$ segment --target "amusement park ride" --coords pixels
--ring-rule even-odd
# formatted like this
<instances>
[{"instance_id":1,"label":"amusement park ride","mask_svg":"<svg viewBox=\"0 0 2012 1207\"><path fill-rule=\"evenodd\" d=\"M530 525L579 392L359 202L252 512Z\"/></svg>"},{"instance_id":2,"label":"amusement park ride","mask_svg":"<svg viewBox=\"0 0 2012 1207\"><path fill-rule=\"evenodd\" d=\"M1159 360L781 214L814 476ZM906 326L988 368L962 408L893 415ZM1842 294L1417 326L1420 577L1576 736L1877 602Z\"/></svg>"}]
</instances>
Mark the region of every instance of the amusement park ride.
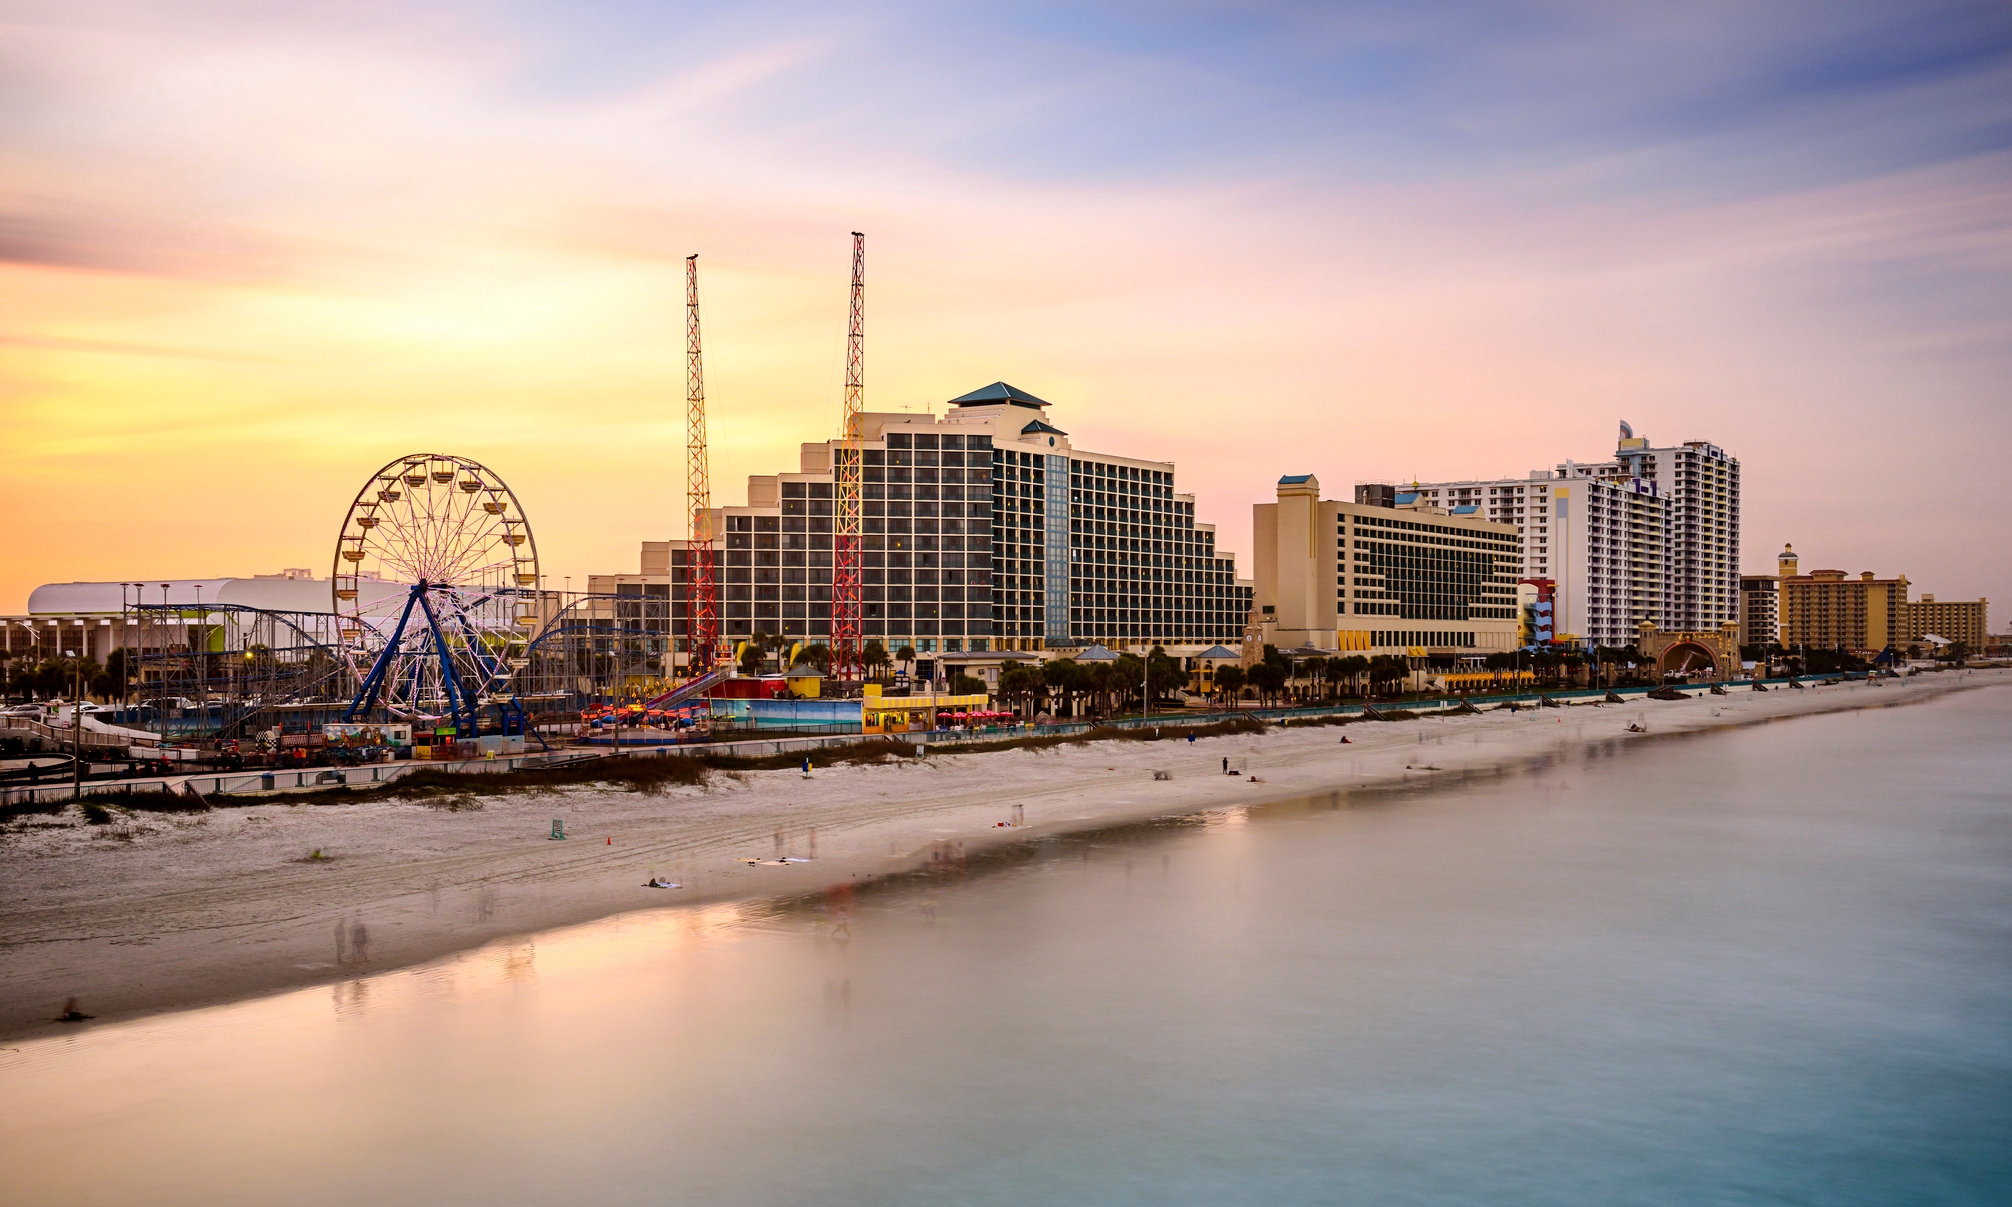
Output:
<instances>
[{"instance_id":1,"label":"amusement park ride","mask_svg":"<svg viewBox=\"0 0 2012 1207\"><path fill-rule=\"evenodd\" d=\"M849 308L847 369L840 434L842 441L834 471L836 503L832 613L830 632L830 674L836 681L855 680L861 676L862 556L862 470L864 233L852 232L853 248Z\"/></svg>"},{"instance_id":2,"label":"amusement park ride","mask_svg":"<svg viewBox=\"0 0 2012 1207\"><path fill-rule=\"evenodd\" d=\"M721 654L717 586L714 573L709 468L696 254L687 258L687 466L686 482L688 523L687 565L689 578L687 630L689 671L694 678L710 671Z\"/></svg>"},{"instance_id":3,"label":"amusement park ride","mask_svg":"<svg viewBox=\"0 0 2012 1207\"><path fill-rule=\"evenodd\" d=\"M378 711L401 720L444 722L468 737L477 733L480 709L495 706L505 731L521 725L522 711L510 686L542 617L536 542L515 493L491 470L470 459L438 453L401 456L375 473L353 501L340 533L332 577L333 601L342 641L341 656L358 686L342 720L368 719Z\"/></svg>"},{"instance_id":4,"label":"amusement park ride","mask_svg":"<svg viewBox=\"0 0 2012 1207\"><path fill-rule=\"evenodd\" d=\"M227 737L333 718L346 722L406 721L465 738L484 732L524 733L530 711L572 710L591 697L656 693L647 707L664 709L695 698L735 671L722 631L716 576L696 255L686 264L688 592L683 603L686 659L679 668L671 597L580 594L545 589L530 523L516 495L496 473L473 459L445 453L415 453L393 459L369 477L350 505L337 536L329 612L271 612L243 607L130 604L142 628L137 676L183 732ZM829 677L840 682L860 677L862 549L863 235L853 231L846 377L835 481L834 569Z\"/></svg>"}]
</instances>

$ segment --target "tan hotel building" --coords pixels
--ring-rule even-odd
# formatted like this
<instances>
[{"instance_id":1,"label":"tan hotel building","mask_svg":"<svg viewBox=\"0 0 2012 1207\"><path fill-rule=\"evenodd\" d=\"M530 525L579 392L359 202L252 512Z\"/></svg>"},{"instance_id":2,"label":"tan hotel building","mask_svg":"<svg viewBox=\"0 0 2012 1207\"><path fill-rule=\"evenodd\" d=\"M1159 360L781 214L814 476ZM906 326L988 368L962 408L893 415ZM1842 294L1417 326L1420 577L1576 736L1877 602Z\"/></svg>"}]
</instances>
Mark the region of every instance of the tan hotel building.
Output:
<instances>
[{"instance_id":1,"label":"tan hotel building","mask_svg":"<svg viewBox=\"0 0 2012 1207\"><path fill-rule=\"evenodd\" d=\"M1933 594L1924 594L1921 598L1906 605L1902 644L1916 643L1931 635L1962 643L1973 653L1983 651L1988 643L1988 600L1984 598L1972 601L1938 601Z\"/></svg>"},{"instance_id":2,"label":"tan hotel building","mask_svg":"<svg viewBox=\"0 0 2012 1207\"><path fill-rule=\"evenodd\" d=\"M1841 570L1827 569L1798 574L1798 556L1791 546L1785 546L1779 557L1779 641L1784 648L1808 647L1874 654L1896 645L1903 645L1909 612L1908 581L1904 575L1883 579L1868 571L1852 578Z\"/></svg>"},{"instance_id":3,"label":"tan hotel building","mask_svg":"<svg viewBox=\"0 0 2012 1207\"><path fill-rule=\"evenodd\" d=\"M1987 644L1989 600L1938 601L1932 593L1910 602L1906 575L1883 579L1868 571L1852 578L1837 569L1798 574L1798 554L1787 544L1778 558L1780 570L1780 641L1784 647L1805 646L1876 654L1888 648L1902 649L1932 636L1965 644L1971 651L1981 651Z\"/></svg>"},{"instance_id":4,"label":"tan hotel building","mask_svg":"<svg viewBox=\"0 0 2012 1207\"><path fill-rule=\"evenodd\" d=\"M1516 649L1520 637L1516 587L1521 568L1521 540L1516 525L1487 521L1472 506L1448 511L1421 505L1389 507L1321 499L1319 481L1311 474L1280 478L1275 502L1253 506L1255 587L1252 616L1265 641L1286 648L1313 648L1415 656L1474 657Z\"/></svg>"}]
</instances>

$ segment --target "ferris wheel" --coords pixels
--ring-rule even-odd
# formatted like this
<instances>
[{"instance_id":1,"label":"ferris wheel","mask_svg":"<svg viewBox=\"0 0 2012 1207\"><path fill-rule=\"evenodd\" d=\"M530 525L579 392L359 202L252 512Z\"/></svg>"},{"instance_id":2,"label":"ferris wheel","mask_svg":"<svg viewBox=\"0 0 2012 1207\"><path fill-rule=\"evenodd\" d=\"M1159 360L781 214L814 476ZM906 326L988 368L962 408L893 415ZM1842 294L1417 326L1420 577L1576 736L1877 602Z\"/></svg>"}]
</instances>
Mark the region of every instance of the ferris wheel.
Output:
<instances>
[{"instance_id":1,"label":"ferris wheel","mask_svg":"<svg viewBox=\"0 0 2012 1207\"><path fill-rule=\"evenodd\" d=\"M513 492L495 473L469 458L431 453L399 457L371 476L350 507L339 536L332 573L334 606L355 694L343 719L350 720L378 711L416 722L451 722L462 734L472 734L480 707L509 700L512 673L539 619L538 562L530 526Z\"/></svg>"}]
</instances>

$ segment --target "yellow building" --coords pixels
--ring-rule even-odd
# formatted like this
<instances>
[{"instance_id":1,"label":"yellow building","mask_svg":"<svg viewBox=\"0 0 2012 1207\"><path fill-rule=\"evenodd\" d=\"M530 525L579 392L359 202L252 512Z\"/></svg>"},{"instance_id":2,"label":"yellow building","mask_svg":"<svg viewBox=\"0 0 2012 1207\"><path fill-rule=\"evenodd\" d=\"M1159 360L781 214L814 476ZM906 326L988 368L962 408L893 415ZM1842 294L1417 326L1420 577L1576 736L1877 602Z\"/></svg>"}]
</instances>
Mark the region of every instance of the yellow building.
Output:
<instances>
[{"instance_id":1,"label":"yellow building","mask_svg":"<svg viewBox=\"0 0 2012 1207\"><path fill-rule=\"evenodd\" d=\"M1906 606L1902 644L1916 643L1931 635L1962 643L1973 653L1980 652L1988 645L1988 599L1982 598L1972 601L1938 601L1933 594L1926 594Z\"/></svg>"},{"instance_id":2,"label":"yellow building","mask_svg":"<svg viewBox=\"0 0 2012 1207\"><path fill-rule=\"evenodd\" d=\"M1798 557L1790 545L1777 557L1781 572L1779 583L1779 617L1780 643L1787 648L1839 649L1871 655L1900 644L1908 619L1908 580L1904 575L1881 579L1869 570L1854 578L1840 570L1828 569L1798 574Z\"/></svg>"},{"instance_id":3,"label":"yellow building","mask_svg":"<svg viewBox=\"0 0 2012 1207\"><path fill-rule=\"evenodd\" d=\"M987 720L971 718L970 713L988 713L988 696L983 693L965 695L927 694L893 697L879 695L870 684L868 693L862 701L862 727L865 733L876 734L929 731L937 727L937 720L947 713L954 715L943 719L946 724L986 724ZM958 713L965 714L963 718L954 717Z\"/></svg>"},{"instance_id":4,"label":"yellow building","mask_svg":"<svg viewBox=\"0 0 2012 1207\"><path fill-rule=\"evenodd\" d=\"M1889 648L1903 648L1931 636L1964 643L1970 651L1982 651L1988 643L1988 600L1938 601L1932 593L1910 602L1908 578L1904 575L1883 579L1868 571L1853 579L1839 570L1816 570L1806 575L1798 573L1798 554L1787 544L1778 558L1780 643L1785 647L1804 646L1874 654Z\"/></svg>"},{"instance_id":5,"label":"yellow building","mask_svg":"<svg viewBox=\"0 0 2012 1207\"><path fill-rule=\"evenodd\" d=\"M1474 658L1517 648L1519 624L1516 590L1521 567L1521 539L1514 525L1484 520L1473 505L1444 510L1417 503L1392 507L1320 499L1320 482L1310 474L1280 478L1275 503L1256 504L1253 511L1255 580L1253 619L1265 642L1284 648L1310 647L1341 652L1406 654L1417 657Z\"/></svg>"}]
</instances>

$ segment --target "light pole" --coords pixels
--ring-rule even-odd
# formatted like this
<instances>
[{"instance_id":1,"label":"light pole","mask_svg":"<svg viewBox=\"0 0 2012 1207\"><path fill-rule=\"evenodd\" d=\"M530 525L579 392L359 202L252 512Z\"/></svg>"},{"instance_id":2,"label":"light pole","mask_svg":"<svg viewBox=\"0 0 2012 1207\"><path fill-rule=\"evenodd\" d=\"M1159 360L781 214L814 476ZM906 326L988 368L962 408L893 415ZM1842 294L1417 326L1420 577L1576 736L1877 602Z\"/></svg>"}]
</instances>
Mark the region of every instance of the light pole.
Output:
<instances>
[{"instance_id":1,"label":"light pole","mask_svg":"<svg viewBox=\"0 0 2012 1207\"><path fill-rule=\"evenodd\" d=\"M73 697L72 717L73 735L73 799L81 800L82 766L82 714L81 710L83 686L81 655L73 664L76 691Z\"/></svg>"},{"instance_id":2,"label":"light pole","mask_svg":"<svg viewBox=\"0 0 2012 1207\"><path fill-rule=\"evenodd\" d=\"M121 635L122 639L130 642L135 640L135 630L137 625L138 583L129 584L122 582ZM125 723L123 715L129 704L128 681L130 677L129 668L123 663L130 663L131 657L130 651L122 661L121 673L119 683L120 692L119 696L122 719L121 724ZM135 594L132 621L127 620L127 608L125 590L129 585L136 588ZM131 649L130 645L124 648Z\"/></svg>"},{"instance_id":3,"label":"light pole","mask_svg":"<svg viewBox=\"0 0 2012 1207\"><path fill-rule=\"evenodd\" d=\"M194 585L196 601L196 616L198 624L198 636L201 646L198 656L198 668L200 687L201 724L206 731L208 725L207 632L206 614L203 612L201 599L202 587L199 582Z\"/></svg>"},{"instance_id":4,"label":"light pole","mask_svg":"<svg viewBox=\"0 0 2012 1207\"><path fill-rule=\"evenodd\" d=\"M169 593L171 584L162 582L161 587L163 594L163 622L165 625L169 604ZM163 679L168 665L165 660L167 636L166 630L162 630L159 634L162 643L163 665ZM160 713L164 737L168 731L165 706Z\"/></svg>"}]
</instances>

